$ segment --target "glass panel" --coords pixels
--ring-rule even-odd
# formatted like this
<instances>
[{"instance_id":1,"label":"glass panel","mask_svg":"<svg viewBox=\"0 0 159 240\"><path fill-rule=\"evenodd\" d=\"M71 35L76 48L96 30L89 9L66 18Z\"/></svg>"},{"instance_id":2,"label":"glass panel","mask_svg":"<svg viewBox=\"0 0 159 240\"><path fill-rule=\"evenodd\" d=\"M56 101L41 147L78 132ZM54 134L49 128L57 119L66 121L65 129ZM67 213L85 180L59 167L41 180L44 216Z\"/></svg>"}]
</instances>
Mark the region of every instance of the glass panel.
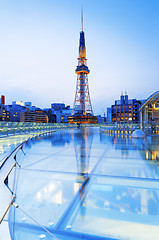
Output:
<instances>
[{"instance_id":1,"label":"glass panel","mask_svg":"<svg viewBox=\"0 0 159 240\"><path fill-rule=\"evenodd\" d=\"M149 161L151 160L146 161L139 159L131 159L109 158L104 158L100 163L97 168L95 172L96 174L103 175L118 176L122 177L141 178L150 178L159 179L159 172L158 170L159 162L155 162Z\"/></svg>"},{"instance_id":2,"label":"glass panel","mask_svg":"<svg viewBox=\"0 0 159 240\"><path fill-rule=\"evenodd\" d=\"M61 131L34 139L27 144L24 149L25 155L21 152L18 156L18 160L21 166L17 175L17 183L14 188L16 196L16 202L20 208L11 208L9 220L9 224L12 235L12 240L39 239L53 239L52 233L59 239L103 239L123 239L158 240L159 232L159 185L158 181L159 177L158 158L159 138L133 139L128 135L111 135L100 132L98 128L82 128ZM48 234L44 228L47 228Z\"/></svg>"},{"instance_id":3,"label":"glass panel","mask_svg":"<svg viewBox=\"0 0 159 240\"><path fill-rule=\"evenodd\" d=\"M16 195L17 193L16 202L23 210L25 212L42 225L47 227L56 225L60 218L64 213L74 196L77 192L82 183L83 179L77 175L57 174L50 173L46 171L35 171L21 170L19 174L18 185ZM36 224L21 211L15 211L15 222L19 223L32 224ZM29 182L30 186L28 184L28 178Z\"/></svg>"},{"instance_id":4,"label":"glass panel","mask_svg":"<svg viewBox=\"0 0 159 240\"><path fill-rule=\"evenodd\" d=\"M143 240L152 238L157 240L157 237L159 233L159 189L151 189L141 188L129 186L119 186L117 182L121 179L116 180L116 184L113 185L104 183L109 181L105 178L100 177L100 180L98 184L98 178L93 178L90 184L89 188L87 192L83 197L80 204L77 208L70 220L68 224L71 226L71 231L76 232L88 234L95 236L100 236L121 239L143 239ZM132 180L132 183L136 180ZM64 230L68 231L67 229Z\"/></svg>"}]
</instances>

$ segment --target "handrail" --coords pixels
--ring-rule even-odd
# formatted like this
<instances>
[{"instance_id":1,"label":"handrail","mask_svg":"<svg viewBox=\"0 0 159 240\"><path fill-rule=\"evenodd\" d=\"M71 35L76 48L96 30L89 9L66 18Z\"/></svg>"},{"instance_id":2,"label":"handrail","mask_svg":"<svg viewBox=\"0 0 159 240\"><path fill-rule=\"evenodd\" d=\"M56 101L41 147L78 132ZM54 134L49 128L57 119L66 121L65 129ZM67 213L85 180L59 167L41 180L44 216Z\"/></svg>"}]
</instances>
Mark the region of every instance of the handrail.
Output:
<instances>
[{"instance_id":1,"label":"handrail","mask_svg":"<svg viewBox=\"0 0 159 240\"><path fill-rule=\"evenodd\" d=\"M5 156L2 160L0 160L1 163L2 161L4 162L0 165L0 171L1 169L4 165L6 162L15 151L19 148L20 150L21 145L22 147L24 143L28 141L29 137L28 139L21 143L11 152L9 154L6 158ZM3 161L3 160L4 160L5 161Z\"/></svg>"},{"instance_id":2,"label":"handrail","mask_svg":"<svg viewBox=\"0 0 159 240\"><path fill-rule=\"evenodd\" d=\"M159 124L157 123L147 122L143 122L143 126L141 127L142 126L138 123L126 123L112 122L114 123L110 123L102 124L100 126L101 130L105 131L109 133L111 131L112 134L112 131L130 131L129 134L133 133L131 132L137 129L140 129L145 132L146 135L158 135L159 133Z\"/></svg>"},{"instance_id":3,"label":"handrail","mask_svg":"<svg viewBox=\"0 0 159 240\"><path fill-rule=\"evenodd\" d=\"M13 203L15 199L15 195L13 195L12 199L6 208L1 218L0 219L0 224L1 224L5 217L10 208Z\"/></svg>"},{"instance_id":4,"label":"handrail","mask_svg":"<svg viewBox=\"0 0 159 240\"><path fill-rule=\"evenodd\" d=\"M20 133L23 132L27 133L29 130L29 132L34 131L47 130L61 128L71 128L76 126L74 124L74 126L70 124L64 123L45 123L23 122L0 122L0 137L8 135L15 135Z\"/></svg>"}]
</instances>

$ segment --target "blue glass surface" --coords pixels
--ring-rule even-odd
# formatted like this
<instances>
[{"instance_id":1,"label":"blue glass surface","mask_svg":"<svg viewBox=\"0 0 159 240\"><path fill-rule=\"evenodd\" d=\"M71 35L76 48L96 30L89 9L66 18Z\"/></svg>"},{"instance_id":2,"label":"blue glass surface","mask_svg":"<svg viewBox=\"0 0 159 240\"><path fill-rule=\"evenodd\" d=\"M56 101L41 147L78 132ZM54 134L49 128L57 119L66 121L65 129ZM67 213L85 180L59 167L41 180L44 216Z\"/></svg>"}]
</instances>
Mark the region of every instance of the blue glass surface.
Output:
<instances>
[{"instance_id":1,"label":"blue glass surface","mask_svg":"<svg viewBox=\"0 0 159 240\"><path fill-rule=\"evenodd\" d=\"M37 139L30 143L24 150L26 155L20 156L18 160L22 166L18 171L15 191L18 208L11 206L9 222L12 240L41 239L103 239L158 240L159 232L159 165L158 157L159 149L159 137L149 137L142 140L134 140L129 135L116 136L103 133L97 128L82 128L67 130Z\"/></svg>"}]
</instances>

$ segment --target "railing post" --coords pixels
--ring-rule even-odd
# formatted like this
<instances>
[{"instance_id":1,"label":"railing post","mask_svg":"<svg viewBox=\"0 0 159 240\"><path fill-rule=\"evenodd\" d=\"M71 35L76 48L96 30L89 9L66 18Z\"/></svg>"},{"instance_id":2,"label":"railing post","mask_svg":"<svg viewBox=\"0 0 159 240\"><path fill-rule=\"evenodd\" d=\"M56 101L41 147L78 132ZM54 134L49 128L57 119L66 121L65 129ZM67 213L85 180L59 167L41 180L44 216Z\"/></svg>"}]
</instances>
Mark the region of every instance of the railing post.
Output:
<instances>
[{"instance_id":1,"label":"railing post","mask_svg":"<svg viewBox=\"0 0 159 240\"><path fill-rule=\"evenodd\" d=\"M12 199L8 206L6 208L1 218L0 219L0 224L1 224L5 217L9 209L13 203L15 199L15 195L13 195Z\"/></svg>"}]
</instances>

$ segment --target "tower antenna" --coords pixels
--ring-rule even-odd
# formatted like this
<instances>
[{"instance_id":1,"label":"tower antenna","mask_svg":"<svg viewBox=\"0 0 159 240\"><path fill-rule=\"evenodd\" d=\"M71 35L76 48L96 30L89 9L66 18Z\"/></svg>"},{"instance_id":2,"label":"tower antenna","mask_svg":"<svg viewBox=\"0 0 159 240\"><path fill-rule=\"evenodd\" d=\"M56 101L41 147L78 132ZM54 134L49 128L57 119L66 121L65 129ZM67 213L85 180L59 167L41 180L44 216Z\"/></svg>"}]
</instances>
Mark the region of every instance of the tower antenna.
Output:
<instances>
[{"instance_id":1,"label":"tower antenna","mask_svg":"<svg viewBox=\"0 0 159 240\"><path fill-rule=\"evenodd\" d=\"M83 33L83 7L81 7L81 30Z\"/></svg>"}]
</instances>

